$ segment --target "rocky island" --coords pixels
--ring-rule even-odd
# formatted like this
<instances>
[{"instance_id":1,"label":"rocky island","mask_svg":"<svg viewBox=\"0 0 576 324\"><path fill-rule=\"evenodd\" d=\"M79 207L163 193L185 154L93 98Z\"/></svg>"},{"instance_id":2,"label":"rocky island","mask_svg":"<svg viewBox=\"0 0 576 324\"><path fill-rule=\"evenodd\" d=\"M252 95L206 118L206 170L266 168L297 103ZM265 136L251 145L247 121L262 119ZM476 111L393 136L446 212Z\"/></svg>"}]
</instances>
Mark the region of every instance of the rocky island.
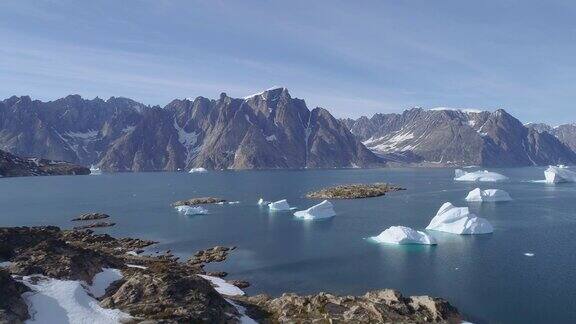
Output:
<instances>
[{"instance_id":1,"label":"rocky island","mask_svg":"<svg viewBox=\"0 0 576 324\"><path fill-rule=\"evenodd\" d=\"M400 191L405 189L400 187L384 183L375 183L371 184L348 184L325 188L318 191L311 192L306 195L307 198L316 199L354 199L374 197L382 196L389 192Z\"/></svg>"},{"instance_id":2,"label":"rocky island","mask_svg":"<svg viewBox=\"0 0 576 324\"><path fill-rule=\"evenodd\" d=\"M460 322L461 317L456 309L444 300L427 296L405 297L393 290L383 290L371 292L359 297L351 296L337 296L325 293L308 296L285 294L276 298L264 295L245 297L238 293L234 296L223 293L215 283L224 281L203 270L205 263L223 261L234 248L226 247L217 247L199 252L186 262L181 262L168 252L158 255L147 255L141 251L156 242L129 238L114 238L106 234L96 234L89 230L81 231L62 230L55 226L0 228L0 322L21 323L34 315L29 309L30 292L48 283L63 284L80 283L79 291L89 291L89 298L96 299L98 307L104 311L118 315L130 322L171 323L189 322L220 323L239 323L247 319L262 323L312 323L342 321L361 323L382 322ZM93 289L101 281L102 273L116 275L106 287L100 287L100 292ZM246 287L249 283L239 280L236 285Z\"/></svg>"},{"instance_id":3,"label":"rocky island","mask_svg":"<svg viewBox=\"0 0 576 324\"><path fill-rule=\"evenodd\" d=\"M66 162L35 158L22 158L4 151L0 150L0 177L36 176L59 175L86 175L90 174L90 169L86 167Z\"/></svg>"},{"instance_id":4,"label":"rocky island","mask_svg":"<svg viewBox=\"0 0 576 324\"><path fill-rule=\"evenodd\" d=\"M210 197L201 197L199 198L192 198L184 200L180 200L173 203L172 206L176 207L179 206L192 206L206 204L213 204L226 202L226 200L225 199Z\"/></svg>"}]
</instances>

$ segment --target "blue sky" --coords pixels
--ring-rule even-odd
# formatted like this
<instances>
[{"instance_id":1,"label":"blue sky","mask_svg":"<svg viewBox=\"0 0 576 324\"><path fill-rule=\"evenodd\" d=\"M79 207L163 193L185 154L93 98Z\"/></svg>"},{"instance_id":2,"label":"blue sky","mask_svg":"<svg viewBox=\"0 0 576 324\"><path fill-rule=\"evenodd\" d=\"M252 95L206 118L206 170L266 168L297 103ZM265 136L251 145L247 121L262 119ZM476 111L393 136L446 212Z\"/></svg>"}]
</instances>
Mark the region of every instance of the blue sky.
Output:
<instances>
[{"instance_id":1,"label":"blue sky","mask_svg":"<svg viewBox=\"0 0 576 324\"><path fill-rule=\"evenodd\" d=\"M0 97L26 94L38 99L49 100L75 93L88 97L126 96L147 104L164 105L174 98L202 96L217 98L222 91L238 98L276 85L288 87L293 96L305 99L310 107L321 106L329 109L338 117L355 117L381 112L398 112L413 106L433 107L442 106L492 109L505 108L525 122L542 121L554 124L576 121L576 2L515 0L482 1L442 0L313 1L134 0L130 1L22 0L3 0L0 6Z\"/></svg>"}]
</instances>

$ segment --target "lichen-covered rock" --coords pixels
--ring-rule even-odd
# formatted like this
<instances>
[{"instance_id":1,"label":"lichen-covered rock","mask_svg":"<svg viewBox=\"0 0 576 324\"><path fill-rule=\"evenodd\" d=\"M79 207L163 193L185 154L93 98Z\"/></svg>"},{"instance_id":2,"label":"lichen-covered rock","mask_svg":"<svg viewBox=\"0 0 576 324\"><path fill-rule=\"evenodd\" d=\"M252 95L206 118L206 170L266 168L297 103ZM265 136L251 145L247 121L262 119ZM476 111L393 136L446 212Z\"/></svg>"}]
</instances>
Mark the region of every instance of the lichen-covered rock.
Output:
<instances>
[{"instance_id":1,"label":"lichen-covered rock","mask_svg":"<svg viewBox=\"0 0 576 324\"><path fill-rule=\"evenodd\" d=\"M247 314L262 323L330 323L334 322L365 323L408 323L431 322L460 323L461 319L458 310L442 299L425 296L405 297L396 291L387 289L367 293L363 296L338 296L326 293L321 293L308 296L301 296L294 294L284 294L280 297L274 298L264 295L237 299L248 309Z\"/></svg>"},{"instance_id":2,"label":"lichen-covered rock","mask_svg":"<svg viewBox=\"0 0 576 324\"><path fill-rule=\"evenodd\" d=\"M388 192L392 192L401 190L405 190L405 189L385 183L375 183L371 184L348 184L325 188L318 191L308 193L306 197L314 199L353 199L375 197L384 195Z\"/></svg>"},{"instance_id":3,"label":"lichen-covered rock","mask_svg":"<svg viewBox=\"0 0 576 324\"><path fill-rule=\"evenodd\" d=\"M202 197L198 198L192 198L185 200L180 200L173 203L172 205L176 207L177 206L191 206L205 204L214 204L227 201L225 199L210 197Z\"/></svg>"}]
</instances>

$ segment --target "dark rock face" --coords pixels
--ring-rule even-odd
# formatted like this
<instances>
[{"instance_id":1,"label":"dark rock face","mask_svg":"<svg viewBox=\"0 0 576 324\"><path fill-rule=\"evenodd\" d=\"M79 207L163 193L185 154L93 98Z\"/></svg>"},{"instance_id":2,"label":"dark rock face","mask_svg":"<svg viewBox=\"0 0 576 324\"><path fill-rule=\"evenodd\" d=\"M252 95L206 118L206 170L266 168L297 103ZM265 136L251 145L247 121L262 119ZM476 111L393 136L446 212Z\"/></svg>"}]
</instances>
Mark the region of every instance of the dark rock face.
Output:
<instances>
[{"instance_id":1,"label":"dark rock face","mask_svg":"<svg viewBox=\"0 0 576 324\"><path fill-rule=\"evenodd\" d=\"M65 162L34 158L22 158L0 150L0 176L5 177L28 176L68 175L86 175L90 173L89 169L85 167Z\"/></svg>"},{"instance_id":2,"label":"dark rock face","mask_svg":"<svg viewBox=\"0 0 576 324\"><path fill-rule=\"evenodd\" d=\"M294 294L285 294L280 297L273 299L264 295L249 297L241 300L249 302L247 314L263 323L330 323L334 322L353 323L422 323L427 322L450 323L460 323L461 319L458 310L442 299L425 296L405 297L393 290L381 290L367 293L363 296L337 296L325 293L308 296L301 296ZM259 309L253 309L249 305L259 305Z\"/></svg>"},{"instance_id":3,"label":"dark rock face","mask_svg":"<svg viewBox=\"0 0 576 324\"><path fill-rule=\"evenodd\" d=\"M193 100L174 100L164 108L145 106L129 99L113 97L105 101L100 99L86 100L76 95L49 102L33 101L28 97L13 97L0 102L0 148L16 154L68 161L85 165L97 165L108 171L132 171L173 170L196 167L212 169L293 168L367 167L383 165L383 161L363 146L347 129L343 124L321 108L309 110L303 100L292 98L286 88L277 88L243 99L235 99L222 94L217 101L199 97Z\"/></svg>"},{"instance_id":4,"label":"dark rock face","mask_svg":"<svg viewBox=\"0 0 576 324\"><path fill-rule=\"evenodd\" d=\"M111 227L115 225L116 224L112 222L100 221L98 222L96 222L83 225L77 226L74 227L75 230L81 230L85 229L94 228Z\"/></svg>"},{"instance_id":5,"label":"dark rock face","mask_svg":"<svg viewBox=\"0 0 576 324\"><path fill-rule=\"evenodd\" d=\"M535 130L540 133L544 133L545 132L553 135L559 139L563 143L569 147L574 151L576 151L576 124L565 124L554 127L552 127L546 124L538 123L532 123L525 126Z\"/></svg>"},{"instance_id":6,"label":"dark rock face","mask_svg":"<svg viewBox=\"0 0 576 324\"><path fill-rule=\"evenodd\" d=\"M0 323L23 323L26 319L30 318L27 305L22 297L23 293L30 290L23 284L13 279L9 272L1 268L0 269L0 290L2 297L0 300Z\"/></svg>"},{"instance_id":7,"label":"dark rock face","mask_svg":"<svg viewBox=\"0 0 576 324\"><path fill-rule=\"evenodd\" d=\"M367 147L391 161L410 163L432 162L439 165L476 165L496 167L559 164L576 164L576 153L556 138L547 133L523 125L515 118L503 110L493 112L479 111L443 110L425 110L418 107L399 114L376 114L372 118L362 117L356 120L345 120L344 122L354 134L360 138Z\"/></svg>"}]
</instances>

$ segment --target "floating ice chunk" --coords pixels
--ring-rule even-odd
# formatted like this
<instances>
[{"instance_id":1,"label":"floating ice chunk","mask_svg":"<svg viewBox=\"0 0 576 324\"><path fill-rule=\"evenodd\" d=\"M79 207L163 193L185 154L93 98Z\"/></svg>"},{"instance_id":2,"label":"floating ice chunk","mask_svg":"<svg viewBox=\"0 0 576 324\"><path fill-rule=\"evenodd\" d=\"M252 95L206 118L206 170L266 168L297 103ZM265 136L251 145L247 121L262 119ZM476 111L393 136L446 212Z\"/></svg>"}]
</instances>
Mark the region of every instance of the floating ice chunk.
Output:
<instances>
[{"instance_id":1,"label":"floating ice chunk","mask_svg":"<svg viewBox=\"0 0 576 324\"><path fill-rule=\"evenodd\" d=\"M268 204L269 209L273 211L281 211L290 210L291 208L286 199L282 199L284 200L281 200L274 202Z\"/></svg>"},{"instance_id":2,"label":"floating ice chunk","mask_svg":"<svg viewBox=\"0 0 576 324\"><path fill-rule=\"evenodd\" d=\"M313 220L318 219L329 218L335 216L336 214L333 208L333 205L327 200L325 200L320 203L302 211L298 211L294 213L294 216L307 220Z\"/></svg>"},{"instance_id":3,"label":"floating ice chunk","mask_svg":"<svg viewBox=\"0 0 576 324\"><path fill-rule=\"evenodd\" d=\"M524 255L528 257L533 257L534 255L534 253L528 252L524 253Z\"/></svg>"},{"instance_id":4,"label":"floating ice chunk","mask_svg":"<svg viewBox=\"0 0 576 324\"><path fill-rule=\"evenodd\" d=\"M228 204L238 204L241 202L239 201L232 201L228 202Z\"/></svg>"},{"instance_id":5,"label":"floating ice chunk","mask_svg":"<svg viewBox=\"0 0 576 324\"><path fill-rule=\"evenodd\" d=\"M198 275L201 277L211 282L214 286L215 290L219 293L223 295L232 296L241 296L245 294L241 289L229 283L228 283L223 279L216 277L205 275Z\"/></svg>"},{"instance_id":6,"label":"floating ice chunk","mask_svg":"<svg viewBox=\"0 0 576 324\"><path fill-rule=\"evenodd\" d=\"M416 244L433 245L437 244L434 238L423 232L414 230L412 228L401 226L392 226L387 229L377 236L369 238L372 240L379 243L398 244Z\"/></svg>"},{"instance_id":7,"label":"floating ice chunk","mask_svg":"<svg viewBox=\"0 0 576 324\"><path fill-rule=\"evenodd\" d=\"M176 206L175 209L180 213L187 216L194 215L208 214L208 210L200 206L191 206L184 205L180 206Z\"/></svg>"},{"instance_id":8,"label":"floating ice chunk","mask_svg":"<svg viewBox=\"0 0 576 324\"><path fill-rule=\"evenodd\" d=\"M544 172L545 174L546 183L552 184L561 183L572 182L576 182L576 172L571 171L565 167L564 168L556 166L549 166L549 168Z\"/></svg>"},{"instance_id":9,"label":"floating ice chunk","mask_svg":"<svg viewBox=\"0 0 576 324\"><path fill-rule=\"evenodd\" d=\"M82 285L80 281L62 280L54 279L39 275L32 276L24 276L21 281L32 291L26 292L22 295L28 305L32 318L26 321L26 323L87 323L100 324L129 322L132 319L130 315L123 312L117 309L107 309L100 306L98 301L90 296Z\"/></svg>"},{"instance_id":10,"label":"floating ice chunk","mask_svg":"<svg viewBox=\"0 0 576 324\"><path fill-rule=\"evenodd\" d=\"M491 182L504 181L509 179L505 176L498 173L492 172L486 171L488 170L471 172L466 172L458 168L455 172L455 176L454 180L457 181L480 182Z\"/></svg>"},{"instance_id":11,"label":"floating ice chunk","mask_svg":"<svg viewBox=\"0 0 576 324\"><path fill-rule=\"evenodd\" d=\"M478 217L475 215L469 212L469 208L465 207L456 207L448 202L441 206L441 207L426 229L458 234L485 234L493 232L493 227L486 219Z\"/></svg>"},{"instance_id":12,"label":"floating ice chunk","mask_svg":"<svg viewBox=\"0 0 576 324\"><path fill-rule=\"evenodd\" d=\"M257 203L260 207L261 206L269 205L271 203L268 201L266 201L262 198L260 198Z\"/></svg>"},{"instance_id":13,"label":"floating ice chunk","mask_svg":"<svg viewBox=\"0 0 576 324\"><path fill-rule=\"evenodd\" d=\"M512 199L506 191L498 189L491 189L483 190L476 188L469 193L465 199L466 201L471 202L494 202L511 201Z\"/></svg>"},{"instance_id":14,"label":"floating ice chunk","mask_svg":"<svg viewBox=\"0 0 576 324\"><path fill-rule=\"evenodd\" d=\"M208 172L208 170L202 167L198 167L200 168L193 168L189 170L189 173L203 173Z\"/></svg>"}]
</instances>

